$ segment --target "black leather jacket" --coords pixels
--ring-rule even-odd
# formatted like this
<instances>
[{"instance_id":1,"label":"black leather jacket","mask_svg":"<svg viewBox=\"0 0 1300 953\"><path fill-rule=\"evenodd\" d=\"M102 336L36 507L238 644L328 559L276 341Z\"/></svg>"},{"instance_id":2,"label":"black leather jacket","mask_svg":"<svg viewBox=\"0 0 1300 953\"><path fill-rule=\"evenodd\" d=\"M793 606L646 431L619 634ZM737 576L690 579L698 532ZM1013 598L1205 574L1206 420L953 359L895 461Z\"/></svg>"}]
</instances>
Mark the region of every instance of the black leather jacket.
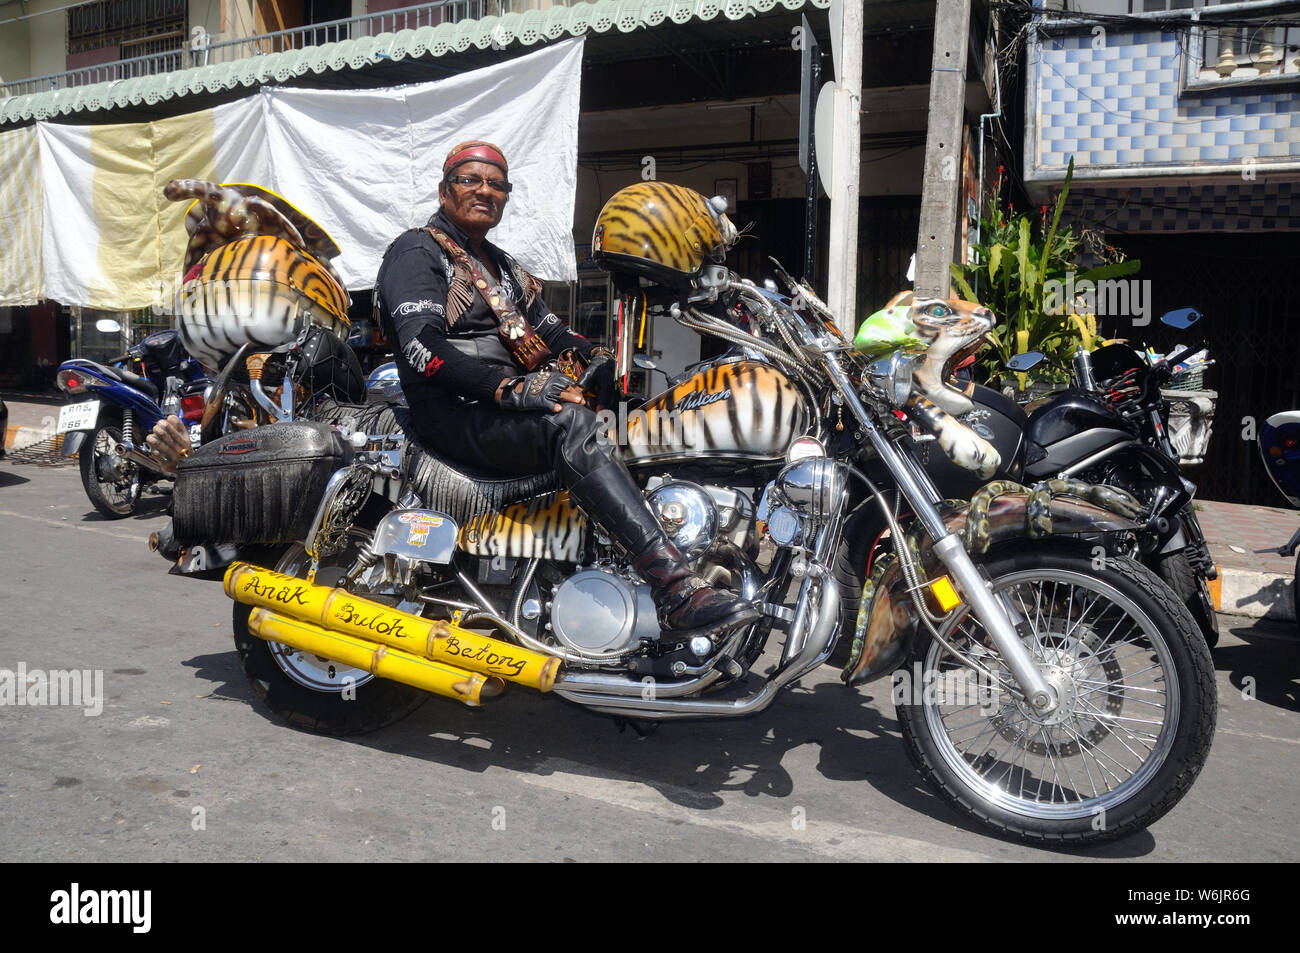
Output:
<instances>
[{"instance_id":1,"label":"black leather jacket","mask_svg":"<svg viewBox=\"0 0 1300 953\"><path fill-rule=\"evenodd\" d=\"M500 340L497 317L478 291L474 292L472 305L452 322L448 321L448 295L453 273L451 258L424 229L411 229L399 236L386 252L376 280L377 308L387 336L393 342L402 389L415 416L430 399L444 406L448 397L491 401L501 380L524 372ZM571 347L586 355L592 346L547 309L540 294L526 306L526 273L502 250L485 240L484 252L501 277L501 286L554 354ZM468 251L468 238L439 211L429 221Z\"/></svg>"}]
</instances>

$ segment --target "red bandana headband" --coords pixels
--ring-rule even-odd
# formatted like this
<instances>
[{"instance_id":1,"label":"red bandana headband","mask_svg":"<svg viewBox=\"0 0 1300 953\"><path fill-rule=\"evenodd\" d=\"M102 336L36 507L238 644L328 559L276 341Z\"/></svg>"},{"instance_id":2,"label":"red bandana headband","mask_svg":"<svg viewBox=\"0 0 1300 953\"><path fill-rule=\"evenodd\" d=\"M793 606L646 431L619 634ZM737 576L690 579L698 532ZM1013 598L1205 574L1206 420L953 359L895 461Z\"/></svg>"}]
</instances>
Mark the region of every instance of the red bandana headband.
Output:
<instances>
[{"instance_id":1,"label":"red bandana headband","mask_svg":"<svg viewBox=\"0 0 1300 953\"><path fill-rule=\"evenodd\" d=\"M484 162L498 166L504 174L508 174L507 162L499 148L492 144L484 141L470 141L455 146L448 154L444 163L444 176L448 175L456 167L467 162L476 161Z\"/></svg>"}]
</instances>

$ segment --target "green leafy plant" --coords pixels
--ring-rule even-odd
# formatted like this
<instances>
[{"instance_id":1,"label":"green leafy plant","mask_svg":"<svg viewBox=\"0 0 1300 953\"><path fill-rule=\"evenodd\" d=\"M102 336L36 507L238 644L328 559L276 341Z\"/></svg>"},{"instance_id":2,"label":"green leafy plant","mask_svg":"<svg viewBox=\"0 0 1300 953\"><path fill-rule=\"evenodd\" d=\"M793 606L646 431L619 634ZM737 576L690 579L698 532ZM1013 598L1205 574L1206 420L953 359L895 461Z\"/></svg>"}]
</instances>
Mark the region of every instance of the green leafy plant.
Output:
<instances>
[{"instance_id":1,"label":"green leafy plant","mask_svg":"<svg viewBox=\"0 0 1300 953\"><path fill-rule=\"evenodd\" d=\"M1026 378L1042 381L1064 381L1066 368L1077 343L1091 349L1096 340L1096 320L1093 314L1078 313L1074 302L1065 302L1065 307L1051 307L1051 290L1076 283L1117 278L1135 273L1141 265L1139 260L1117 260L1080 272L1076 263L1085 236L1059 224L1073 177L1074 164L1071 158L1064 186L1048 221L1048 206L1042 206L1037 227L1027 214L1015 215L1014 205L1001 206L1002 166L988 206L990 217L981 220L981 240L972 246L978 255L977 264L950 266L955 287L964 298L981 303L995 313L999 323L989 334L990 347L985 350L984 367L991 379L1004 376L1003 364L1014 355L1033 350L1044 352L1047 359L1025 375L1019 375L1022 389ZM1114 257L1121 257L1110 245L1105 248Z\"/></svg>"}]
</instances>

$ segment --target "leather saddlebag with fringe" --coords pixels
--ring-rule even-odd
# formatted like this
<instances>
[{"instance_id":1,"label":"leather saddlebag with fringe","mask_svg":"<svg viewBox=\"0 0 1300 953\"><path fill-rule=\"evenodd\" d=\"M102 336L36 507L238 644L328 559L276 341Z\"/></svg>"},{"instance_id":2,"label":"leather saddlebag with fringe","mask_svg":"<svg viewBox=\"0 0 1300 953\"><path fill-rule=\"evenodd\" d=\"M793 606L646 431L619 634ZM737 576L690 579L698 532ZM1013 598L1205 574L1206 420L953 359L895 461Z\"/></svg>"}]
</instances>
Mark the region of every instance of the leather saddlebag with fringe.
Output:
<instances>
[{"instance_id":1,"label":"leather saddlebag with fringe","mask_svg":"<svg viewBox=\"0 0 1300 953\"><path fill-rule=\"evenodd\" d=\"M343 437L327 424L307 421L279 422L226 436L203 446L179 464L173 497L173 523L176 541L182 545L236 543L277 543L302 540L309 529L327 482L335 471L351 462L353 451Z\"/></svg>"}]
</instances>

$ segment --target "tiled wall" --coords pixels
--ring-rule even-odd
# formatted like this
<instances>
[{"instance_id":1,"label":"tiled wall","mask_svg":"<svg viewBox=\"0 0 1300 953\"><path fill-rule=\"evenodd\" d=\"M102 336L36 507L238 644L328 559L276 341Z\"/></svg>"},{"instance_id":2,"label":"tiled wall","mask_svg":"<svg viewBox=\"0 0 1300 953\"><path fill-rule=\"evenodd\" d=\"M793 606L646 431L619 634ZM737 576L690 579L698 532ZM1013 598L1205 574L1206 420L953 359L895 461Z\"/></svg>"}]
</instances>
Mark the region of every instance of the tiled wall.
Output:
<instances>
[{"instance_id":1,"label":"tiled wall","mask_svg":"<svg viewBox=\"0 0 1300 953\"><path fill-rule=\"evenodd\" d=\"M1040 36L1030 73L1026 151L1028 181L1061 180L1071 154L1075 159L1078 180L1103 169L1134 169L1148 174L1162 167L1203 166L1206 173L1236 171L1249 159L1262 171L1281 162L1300 162L1300 86L1277 88L1239 87L1219 93L1179 94L1179 36L1156 30L1124 34L1112 28L1097 49L1092 32Z\"/></svg>"},{"instance_id":2,"label":"tiled wall","mask_svg":"<svg viewBox=\"0 0 1300 953\"><path fill-rule=\"evenodd\" d=\"M1110 232L1129 233L1152 232L1239 232L1300 231L1300 183L1260 181L1237 184L1182 184L1172 181L1168 186L1112 187L1100 188L1090 187L1072 188L1067 202L1072 219Z\"/></svg>"}]
</instances>

